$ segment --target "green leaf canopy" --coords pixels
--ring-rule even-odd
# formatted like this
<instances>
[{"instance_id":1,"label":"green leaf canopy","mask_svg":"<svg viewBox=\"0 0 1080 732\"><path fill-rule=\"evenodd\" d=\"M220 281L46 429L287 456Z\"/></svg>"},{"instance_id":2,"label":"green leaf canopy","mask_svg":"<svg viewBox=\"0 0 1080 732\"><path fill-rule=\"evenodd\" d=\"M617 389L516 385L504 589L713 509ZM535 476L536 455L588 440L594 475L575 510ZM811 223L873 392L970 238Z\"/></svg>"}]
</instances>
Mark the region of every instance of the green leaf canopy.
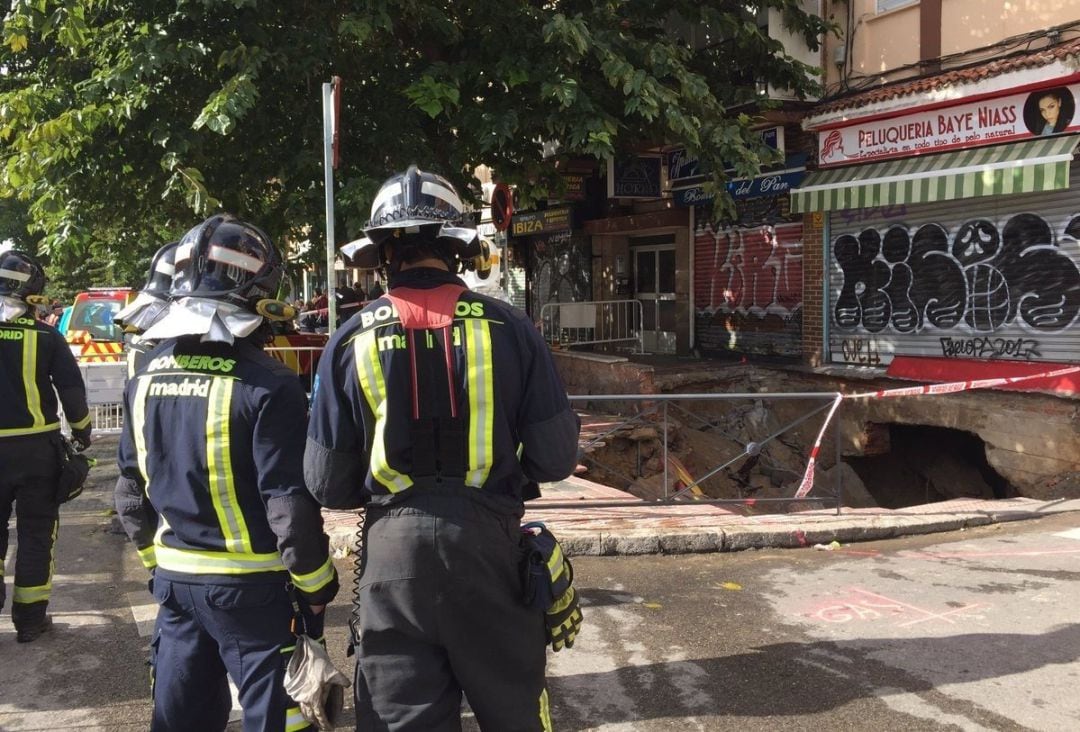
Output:
<instances>
[{"instance_id":1,"label":"green leaf canopy","mask_svg":"<svg viewBox=\"0 0 1080 732\"><path fill-rule=\"evenodd\" d=\"M324 240L321 85L335 75L343 79L337 201L341 237L357 235L379 182L411 163L442 173L462 187L473 186L469 171L484 162L530 202L556 192L558 161L570 157L602 157L647 146L683 144L717 172L733 165L737 175L752 175L770 155L750 129L762 82L803 95L816 92L812 69L789 56L755 21L769 8L814 49L828 24L802 11L800 0L660 0L500 1L356 0L14 0L5 21L0 56L0 198L18 202L45 252L62 258L99 257L109 260L108 276L138 284L150 252L213 212L226 209L261 225L278 241Z\"/></svg>"}]
</instances>

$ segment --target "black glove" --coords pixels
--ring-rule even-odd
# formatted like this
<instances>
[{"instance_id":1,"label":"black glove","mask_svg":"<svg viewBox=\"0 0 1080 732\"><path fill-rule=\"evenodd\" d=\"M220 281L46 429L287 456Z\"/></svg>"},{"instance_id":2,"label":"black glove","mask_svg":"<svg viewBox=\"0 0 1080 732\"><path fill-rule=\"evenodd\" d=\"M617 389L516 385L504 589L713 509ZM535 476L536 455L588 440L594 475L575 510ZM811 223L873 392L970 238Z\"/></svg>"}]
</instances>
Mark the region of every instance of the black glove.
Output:
<instances>
[{"instance_id":1,"label":"black glove","mask_svg":"<svg viewBox=\"0 0 1080 732\"><path fill-rule=\"evenodd\" d=\"M79 430L73 430L72 435L72 440L75 444L78 451L81 452L89 448L91 444L91 432L89 428Z\"/></svg>"},{"instance_id":2,"label":"black glove","mask_svg":"<svg viewBox=\"0 0 1080 732\"><path fill-rule=\"evenodd\" d=\"M571 585L566 591L545 613L545 620L547 635L547 639L551 644L553 651L557 652L565 647L571 648L581 627L583 617L575 590Z\"/></svg>"},{"instance_id":3,"label":"black glove","mask_svg":"<svg viewBox=\"0 0 1080 732\"><path fill-rule=\"evenodd\" d=\"M324 640L325 608L319 615L312 612L308 603L302 600L298 600L297 604L300 610L298 622L295 627L295 632L298 636L301 632L314 640L322 642Z\"/></svg>"}]
</instances>

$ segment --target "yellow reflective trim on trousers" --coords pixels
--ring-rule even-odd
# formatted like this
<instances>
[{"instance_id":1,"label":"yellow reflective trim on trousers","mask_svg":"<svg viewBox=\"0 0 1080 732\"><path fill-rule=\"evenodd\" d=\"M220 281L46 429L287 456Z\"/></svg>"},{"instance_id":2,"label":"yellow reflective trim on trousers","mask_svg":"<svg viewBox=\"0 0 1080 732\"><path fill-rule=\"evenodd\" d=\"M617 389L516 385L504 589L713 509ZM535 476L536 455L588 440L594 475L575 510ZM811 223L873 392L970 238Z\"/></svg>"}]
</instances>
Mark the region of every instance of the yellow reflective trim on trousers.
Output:
<instances>
[{"instance_id":1,"label":"yellow reflective trim on trousers","mask_svg":"<svg viewBox=\"0 0 1080 732\"><path fill-rule=\"evenodd\" d=\"M209 551L179 549L158 544L155 549L159 568L189 574L216 574L233 575L275 571L283 571L285 567L278 552L264 553L217 552Z\"/></svg>"},{"instance_id":2,"label":"yellow reflective trim on trousers","mask_svg":"<svg viewBox=\"0 0 1080 732\"><path fill-rule=\"evenodd\" d=\"M39 427L20 428L0 429L0 437L14 437L42 433L59 430L60 426L58 421L53 423L48 423Z\"/></svg>"},{"instance_id":3,"label":"yellow reflective trim on trousers","mask_svg":"<svg viewBox=\"0 0 1080 732\"><path fill-rule=\"evenodd\" d=\"M33 329L24 330L22 370L27 409L33 421L32 428L42 428L46 422L41 409L41 397L37 383L37 348L38 332Z\"/></svg>"},{"instance_id":4,"label":"yellow reflective trim on trousers","mask_svg":"<svg viewBox=\"0 0 1080 732\"><path fill-rule=\"evenodd\" d=\"M207 408L206 427L206 452L210 495L222 532L226 549L231 552L252 553L250 534L239 506L231 460L230 414L234 379L211 378Z\"/></svg>"},{"instance_id":5,"label":"yellow reflective trim on trousers","mask_svg":"<svg viewBox=\"0 0 1080 732\"><path fill-rule=\"evenodd\" d=\"M315 592L324 587L332 581L334 577L334 572L331 560L328 558L324 564L314 571L306 574L295 574L290 572L291 578L295 587L304 592L311 593Z\"/></svg>"},{"instance_id":6,"label":"yellow reflective trim on trousers","mask_svg":"<svg viewBox=\"0 0 1080 732\"><path fill-rule=\"evenodd\" d=\"M465 479L466 485L482 488L490 472L493 460L494 408L494 393L490 323L482 319L465 319L461 321L465 334L467 369L467 385L469 404L468 450L468 468Z\"/></svg>"},{"instance_id":7,"label":"yellow reflective trim on trousers","mask_svg":"<svg viewBox=\"0 0 1080 732\"><path fill-rule=\"evenodd\" d=\"M13 602L21 604L29 604L48 600L51 592L51 582L47 584L33 587L21 587L17 585L14 586L14 591Z\"/></svg>"},{"instance_id":8,"label":"yellow reflective trim on trousers","mask_svg":"<svg viewBox=\"0 0 1080 732\"><path fill-rule=\"evenodd\" d=\"M286 717L285 726L286 732L297 732L309 728L311 725L303 715L298 707L291 707L286 710Z\"/></svg>"},{"instance_id":9,"label":"yellow reflective trim on trousers","mask_svg":"<svg viewBox=\"0 0 1080 732\"><path fill-rule=\"evenodd\" d=\"M55 568L55 551L58 528L58 518L53 524L50 539L50 555L46 582L42 585L27 587L14 586L13 602L23 604L47 601L51 593L51 581Z\"/></svg>"},{"instance_id":10,"label":"yellow reflective trim on trousers","mask_svg":"<svg viewBox=\"0 0 1080 732\"><path fill-rule=\"evenodd\" d=\"M87 427L91 424L91 416L89 412L85 418L76 422L71 422L70 426L75 429L83 429Z\"/></svg>"},{"instance_id":11,"label":"yellow reflective trim on trousers","mask_svg":"<svg viewBox=\"0 0 1080 732\"><path fill-rule=\"evenodd\" d=\"M549 699L547 690L545 687L541 692L539 699L539 713L542 729L546 732L552 732L553 728L551 719Z\"/></svg>"},{"instance_id":12,"label":"yellow reflective trim on trousers","mask_svg":"<svg viewBox=\"0 0 1080 732\"><path fill-rule=\"evenodd\" d=\"M150 493L150 482L147 467L147 452L145 432L145 413L148 391L153 379L151 376L143 376L138 379L136 389L132 399L131 409L132 413L132 432L136 450L136 457L139 470L143 477L145 494L149 497Z\"/></svg>"},{"instance_id":13,"label":"yellow reflective trim on trousers","mask_svg":"<svg viewBox=\"0 0 1080 732\"><path fill-rule=\"evenodd\" d=\"M396 493L411 487L413 483L411 478L394 470L388 463L385 450L385 435L387 400L385 383L374 330L362 333L354 342L354 355L360 388L365 396L376 421L369 465L375 479L392 493Z\"/></svg>"},{"instance_id":14,"label":"yellow reflective trim on trousers","mask_svg":"<svg viewBox=\"0 0 1080 732\"><path fill-rule=\"evenodd\" d=\"M137 552L144 567L150 569L154 568L157 564L155 547L152 545L141 549L137 548Z\"/></svg>"}]
</instances>

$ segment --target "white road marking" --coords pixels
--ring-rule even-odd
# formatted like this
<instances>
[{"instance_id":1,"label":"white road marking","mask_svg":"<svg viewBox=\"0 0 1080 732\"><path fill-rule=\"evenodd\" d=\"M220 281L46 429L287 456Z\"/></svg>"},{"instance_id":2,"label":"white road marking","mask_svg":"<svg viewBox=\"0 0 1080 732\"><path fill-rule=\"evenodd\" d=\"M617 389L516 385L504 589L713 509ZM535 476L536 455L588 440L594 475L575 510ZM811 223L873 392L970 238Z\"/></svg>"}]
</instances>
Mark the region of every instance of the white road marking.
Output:
<instances>
[{"instance_id":1,"label":"white road marking","mask_svg":"<svg viewBox=\"0 0 1080 732\"><path fill-rule=\"evenodd\" d=\"M130 606L132 616L137 628L140 637L148 637L152 635L156 618L158 607L157 603L152 602L148 603L145 602L150 595L144 591L126 593L125 597Z\"/></svg>"},{"instance_id":2,"label":"white road marking","mask_svg":"<svg viewBox=\"0 0 1080 732\"><path fill-rule=\"evenodd\" d=\"M1052 534L1055 536L1064 538L1080 540L1080 528L1078 528Z\"/></svg>"}]
</instances>

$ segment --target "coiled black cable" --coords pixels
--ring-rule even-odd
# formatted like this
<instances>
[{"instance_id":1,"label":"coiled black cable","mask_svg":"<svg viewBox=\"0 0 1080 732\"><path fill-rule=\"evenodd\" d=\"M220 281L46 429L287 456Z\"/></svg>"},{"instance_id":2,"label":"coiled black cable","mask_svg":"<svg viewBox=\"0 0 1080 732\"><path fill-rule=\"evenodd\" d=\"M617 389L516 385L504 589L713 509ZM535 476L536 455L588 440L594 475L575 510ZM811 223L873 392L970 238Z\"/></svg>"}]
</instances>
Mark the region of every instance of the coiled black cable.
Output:
<instances>
[{"instance_id":1,"label":"coiled black cable","mask_svg":"<svg viewBox=\"0 0 1080 732\"><path fill-rule=\"evenodd\" d=\"M354 575L352 581L352 605L349 622L350 638L347 655L352 657L359 642L360 579L363 568L364 548L364 533L366 521L366 510L363 506L358 511L358 518L354 546Z\"/></svg>"}]
</instances>

